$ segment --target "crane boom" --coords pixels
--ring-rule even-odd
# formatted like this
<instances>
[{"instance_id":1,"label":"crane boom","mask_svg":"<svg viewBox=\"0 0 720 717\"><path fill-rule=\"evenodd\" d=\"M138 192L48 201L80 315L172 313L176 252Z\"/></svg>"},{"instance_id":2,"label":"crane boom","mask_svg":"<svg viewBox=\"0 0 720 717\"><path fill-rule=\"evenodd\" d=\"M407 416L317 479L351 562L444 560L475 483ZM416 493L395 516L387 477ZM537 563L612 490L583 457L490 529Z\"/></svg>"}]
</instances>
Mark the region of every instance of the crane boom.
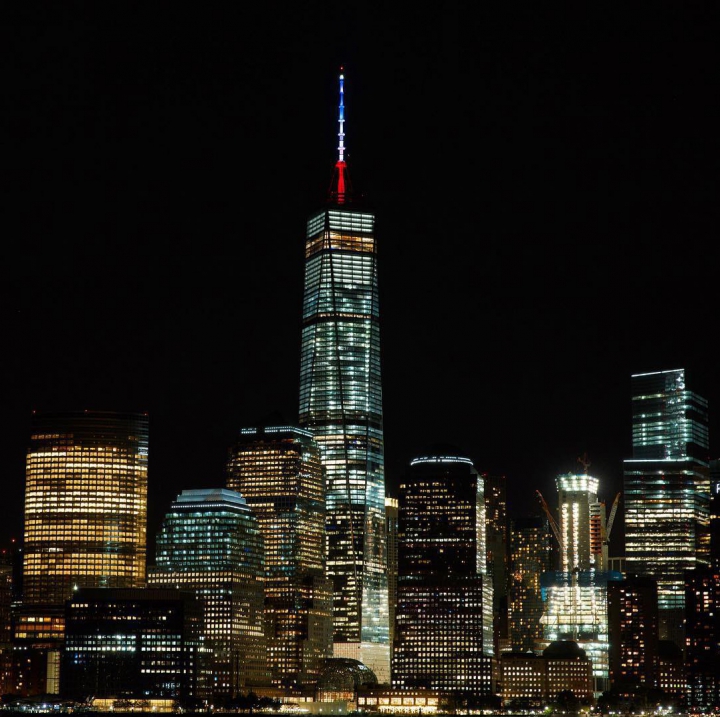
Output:
<instances>
[{"instance_id":1,"label":"crane boom","mask_svg":"<svg viewBox=\"0 0 720 717\"><path fill-rule=\"evenodd\" d=\"M548 519L551 528L561 550L563 550L563 544L559 527L553 516L547 503L539 490L536 490L536 494L540 501L543 509Z\"/></svg>"},{"instance_id":2,"label":"crane boom","mask_svg":"<svg viewBox=\"0 0 720 717\"><path fill-rule=\"evenodd\" d=\"M613 525L617 510L621 493L622 492L618 492L614 499L611 509L610 514L607 521L606 527L605 544L609 543L610 534Z\"/></svg>"}]
</instances>

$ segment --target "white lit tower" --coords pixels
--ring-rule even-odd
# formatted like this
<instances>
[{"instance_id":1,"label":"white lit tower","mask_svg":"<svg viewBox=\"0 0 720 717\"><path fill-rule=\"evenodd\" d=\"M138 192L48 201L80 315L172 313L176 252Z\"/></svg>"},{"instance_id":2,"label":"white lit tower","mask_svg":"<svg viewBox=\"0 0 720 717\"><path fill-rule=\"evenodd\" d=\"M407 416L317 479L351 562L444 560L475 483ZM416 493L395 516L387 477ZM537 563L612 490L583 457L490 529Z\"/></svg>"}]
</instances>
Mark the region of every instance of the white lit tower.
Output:
<instances>
[{"instance_id":1,"label":"white lit tower","mask_svg":"<svg viewBox=\"0 0 720 717\"><path fill-rule=\"evenodd\" d=\"M708 566L710 561L710 474L709 470L708 401L696 391L684 368L632 374L632 458L624 460L625 526L626 563L628 571L658 580L659 627L661 640L672 640L681 648L684 644L685 571Z\"/></svg>"},{"instance_id":2,"label":"white lit tower","mask_svg":"<svg viewBox=\"0 0 720 717\"><path fill-rule=\"evenodd\" d=\"M381 683L390 680L389 618L385 528L385 490L378 291L378 272L374 214L356 204L350 186L345 159L344 130L344 76L339 75L339 145L327 205L310 216L307 227L301 354L299 424L312 433L319 445L326 478L327 573L333 582L334 656L357 659L373 670Z\"/></svg>"},{"instance_id":3,"label":"white lit tower","mask_svg":"<svg viewBox=\"0 0 720 717\"><path fill-rule=\"evenodd\" d=\"M607 571L607 549L608 537L605 504L598 499L599 480L586 472L590 462L581 459L585 470L582 474L569 473L556 476L558 495L559 522L555 521L544 504L560 548L560 570L543 574L542 579L546 599L543 617L543 646L558 640L574 640L583 648L591 660L597 695L609 687L609 647L607 597L607 581L622 579L622 574Z\"/></svg>"}]
</instances>

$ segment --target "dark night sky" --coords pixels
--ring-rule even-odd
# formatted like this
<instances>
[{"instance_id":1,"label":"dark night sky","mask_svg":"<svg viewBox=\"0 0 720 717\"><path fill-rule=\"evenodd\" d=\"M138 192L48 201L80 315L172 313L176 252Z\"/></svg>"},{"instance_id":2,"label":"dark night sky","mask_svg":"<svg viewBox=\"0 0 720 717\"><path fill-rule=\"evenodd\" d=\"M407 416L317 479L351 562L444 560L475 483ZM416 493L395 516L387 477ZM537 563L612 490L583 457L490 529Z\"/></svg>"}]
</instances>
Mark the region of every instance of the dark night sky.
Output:
<instances>
[{"instance_id":1,"label":"dark night sky","mask_svg":"<svg viewBox=\"0 0 720 717\"><path fill-rule=\"evenodd\" d=\"M346 140L351 180L377 214L387 483L395 487L409 460L431 442L452 442L472 457L480 470L506 475L512 512L536 507L535 488L555 504L554 475L580 468L576 458L586 452L608 503L621 488L622 459L630 456L630 376L633 372L683 367L694 370L711 407L711 453L720 456L720 379L714 339L718 332L719 14L714 3L641 4L618 8L516 6L502 10L443 2L432 4L307 4L196 3L190 11L134 9L74 9L61 4L2 10L0 109L5 288L2 364L3 539L21 534L24 458L31 409L147 410L150 415L150 537L174 496L184 488L221 486L226 452L236 431L275 411L296 421L305 220L324 200L335 158L338 66L346 65Z\"/></svg>"}]
</instances>

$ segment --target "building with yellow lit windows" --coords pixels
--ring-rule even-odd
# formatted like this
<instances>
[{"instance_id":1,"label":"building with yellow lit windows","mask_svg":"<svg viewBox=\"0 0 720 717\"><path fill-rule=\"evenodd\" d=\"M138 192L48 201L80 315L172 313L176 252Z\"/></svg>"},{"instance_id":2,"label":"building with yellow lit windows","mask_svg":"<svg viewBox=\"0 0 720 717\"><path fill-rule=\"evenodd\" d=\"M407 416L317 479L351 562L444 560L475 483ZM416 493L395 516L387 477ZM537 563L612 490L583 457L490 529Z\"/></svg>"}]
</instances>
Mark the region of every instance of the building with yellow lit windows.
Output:
<instances>
[{"instance_id":1,"label":"building with yellow lit windows","mask_svg":"<svg viewBox=\"0 0 720 717\"><path fill-rule=\"evenodd\" d=\"M26 462L24 546L22 573L23 591L21 607L16 612L14 631L15 691L20 694L57 693L59 684L60 647L64 636L64 604L76 589L86 587L131 588L144 586L146 566L148 439L148 414L83 411L56 413L34 413L31 418L31 433Z\"/></svg>"},{"instance_id":2,"label":"building with yellow lit windows","mask_svg":"<svg viewBox=\"0 0 720 717\"><path fill-rule=\"evenodd\" d=\"M326 658L332 656L332 583L325 576L325 486L319 448L309 431L290 426L266 426L242 429L229 455L227 487L241 493L257 519L264 538L265 554L265 618L268 641L268 660L274 684L297 688L316 682Z\"/></svg>"},{"instance_id":3,"label":"building with yellow lit windows","mask_svg":"<svg viewBox=\"0 0 720 717\"><path fill-rule=\"evenodd\" d=\"M551 569L551 537L550 528L547 518L539 516L524 516L511 520L510 541L509 619L509 636L512 650L520 653L534 650L537 644L542 640L543 630L541 619L543 612L543 605L541 589L541 575Z\"/></svg>"}]
</instances>

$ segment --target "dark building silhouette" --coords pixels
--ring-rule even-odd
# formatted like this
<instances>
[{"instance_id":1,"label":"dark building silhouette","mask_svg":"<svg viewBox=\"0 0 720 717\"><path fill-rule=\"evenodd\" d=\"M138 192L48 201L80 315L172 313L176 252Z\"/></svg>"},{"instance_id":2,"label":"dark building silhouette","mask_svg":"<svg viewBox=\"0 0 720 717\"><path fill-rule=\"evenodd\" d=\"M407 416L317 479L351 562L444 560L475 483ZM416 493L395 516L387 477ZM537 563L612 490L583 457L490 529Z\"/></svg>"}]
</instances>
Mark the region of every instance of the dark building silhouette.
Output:
<instances>
[{"instance_id":1,"label":"dark building silhouette","mask_svg":"<svg viewBox=\"0 0 720 717\"><path fill-rule=\"evenodd\" d=\"M431 689L479 694L490 693L492 686L493 626L492 615L492 584L487 572L486 535L486 511L483 479L470 460L453 447L435 446L425 454L412 460L399 487L398 502L398 594L393 662L393 686L401 688L425 687Z\"/></svg>"},{"instance_id":2,"label":"dark building silhouette","mask_svg":"<svg viewBox=\"0 0 720 717\"><path fill-rule=\"evenodd\" d=\"M508 647L509 641L508 608L508 519L505 475L491 475L483 473L486 510L486 522L487 534L486 541L488 572L492 579L493 591L494 648L495 654Z\"/></svg>"},{"instance_id":3,"label":"dark building silhouette","mask_svg":"<svg viewBox=\"0 0 720 717\"><path fill-rule=\"evenodd\" d=\"M710 563L714 570L720 570L720 459L715 459L710 461L710 476L711 490L710 513Z\"/></svg>"},{"instance_id":4,"label":"dark building silhouette","mask_svg":"<svg viewBox=\"0 0 720 717\"><path fill-rule=\"evenodd\" d=\"M720 705L720 570L711 568L702 568L685 572L685 630L686 634L685 659L686 676L688 689L687 698L687 708L699 711L705 711Z\"/></svg>"},{"instance_id":5,"label":"dark building silhouette","mask_svg":"<svg viewBox=\"0 0 720 717\"><path fill-rule=\"evenodd\" d=\"M686 674L683 650L674 640L662 640L658 641L658 687L678 706L684 704L686 696Z\"/></svg>"},{"instance_id":6,"label":"dark building silhouette","mask_svg":"<svg viewBox=\"0 0 720 717\"><path fill-rule=\"evenodd\" d=\"M12 617L13 595L14 553L13 547L0 550L0 694L6 694L15 691L12 679Z\"/></svg>"},{"instance_id":7,"label":"dark building silhouette","mask_svg":"<svg viewBox=\"0 0 720 717\"><path fill-rule=\"evenodd\" d=\"M66 633L62 664L61 692L64 696L82 701L92 698L99 700L184 700L207 697L207 677L203 661L206 656L202 644L202 606L193 593L169 589L95 589L85 588L77 591L66 606Z\"/></svg>"},{"instance_id":8,"label":"dark building silhouette","mask_svg":"<svg viewBox=\"0 0 720 717\"><path fill-rule=\"evenodd\" d=\"M622 581L608 581L607 591L610 649L609 664L611 685L614 691L626 695L634 694L640 686L650 689L658 686L658 616L657 583L653 578L628 575Z\"/></svg>"}]
</instances>

